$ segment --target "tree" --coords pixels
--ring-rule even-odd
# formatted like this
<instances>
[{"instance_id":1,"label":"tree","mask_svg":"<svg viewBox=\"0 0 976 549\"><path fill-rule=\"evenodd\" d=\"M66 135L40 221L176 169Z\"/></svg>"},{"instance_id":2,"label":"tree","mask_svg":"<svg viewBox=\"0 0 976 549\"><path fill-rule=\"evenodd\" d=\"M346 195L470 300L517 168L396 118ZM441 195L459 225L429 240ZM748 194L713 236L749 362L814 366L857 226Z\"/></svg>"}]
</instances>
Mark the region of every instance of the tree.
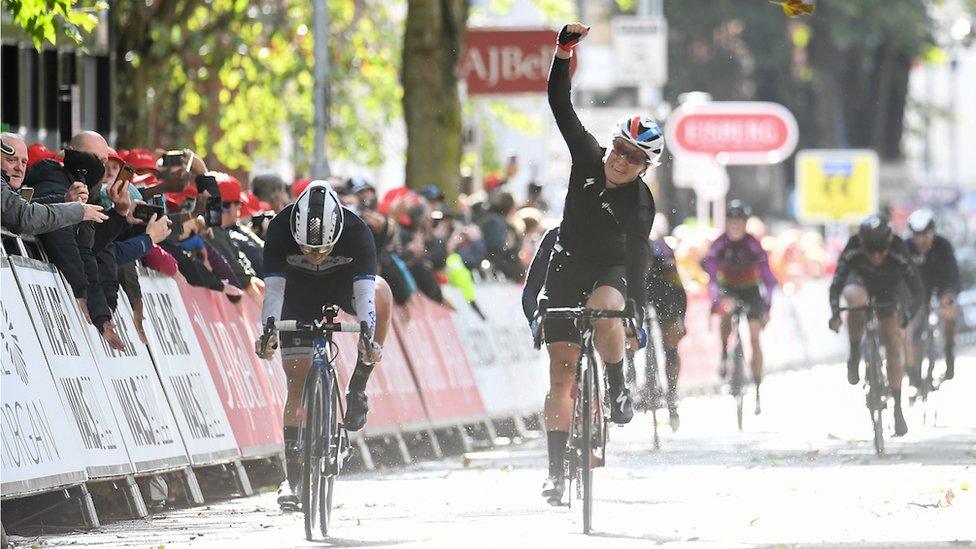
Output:
<instances>
[{"instance_id":1,"label":"tree","mask_svg":"<svg viewBox=\"0 0 976 549\"><path fill-rule=\"evenodd\" d=\"M87 7L80 7L78 0L3 0L4 7L13 18L15 24L19 25L31 38L35 46L39 51L44 41L57 46L58 35L64 36L76 44L81 44L84 33L90 32L98 23L96 12L106 9L107 5L103 2L96 2Z\"/></svg>"},{"instance_id":2,"label":"tree","mask_svg":"<svg viewBox=\"0 0 976 549\"><path fill-rule=\"evenodd\" d=\"M407 24L404 36L402 77L403 93L403 110L407 131L406 181L409 186L418 187L435 184L443 191L448 201L454 201L458 195L462 146L462 109L458 88L458 63L464 44L468 13L468 0L408 0Z\"/></svg>"},{"instance_id":3,"label":"tree","mask_svg":"<svg viewBox=\"0 0 976 549\"><path fill-rule=\"evenodd\" d=\"M119 38L116 47L119 87L119 146L136 146L191 147L216 159L215 165L233 170L247 170L256 156L278 158L283 129L296 138L293 160L300 170L308 166L313 133L311 5L297 0L246 2L238 0L158 0L150 4L136 0L120 0L113 15ZM383 162L382 134L389 122L398 116L399 90L397 79L399 41L379 38L399 35L400 27L387 3L380 0L329 1L332 67L329 145L331 158L348 159L372 166Z\"/></svg>"}]
</instances>

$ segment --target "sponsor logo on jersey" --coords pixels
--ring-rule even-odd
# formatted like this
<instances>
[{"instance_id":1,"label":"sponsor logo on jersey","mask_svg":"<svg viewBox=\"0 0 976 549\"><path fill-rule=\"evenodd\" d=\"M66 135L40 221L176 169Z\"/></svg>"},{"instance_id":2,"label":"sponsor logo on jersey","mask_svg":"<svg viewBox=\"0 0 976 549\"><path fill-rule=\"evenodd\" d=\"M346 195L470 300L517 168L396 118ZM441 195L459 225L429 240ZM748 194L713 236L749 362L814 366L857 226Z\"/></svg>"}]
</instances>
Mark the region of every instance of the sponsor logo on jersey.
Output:
<instances>
[{"instance_id":1,"label":"sponsor logo on jersey","mask_svg":"<svg viewBox=\"0 0 976 549\"><path fill-rule=\"evenodd\" d=\"M318 265L312 264L303 254L294 254L287 257L288 264L298 269L309 272L319 274L327 273L339 268L352 262L352 258L341 256L331 256L327 258Z\"/></svg>"}]
</instances>

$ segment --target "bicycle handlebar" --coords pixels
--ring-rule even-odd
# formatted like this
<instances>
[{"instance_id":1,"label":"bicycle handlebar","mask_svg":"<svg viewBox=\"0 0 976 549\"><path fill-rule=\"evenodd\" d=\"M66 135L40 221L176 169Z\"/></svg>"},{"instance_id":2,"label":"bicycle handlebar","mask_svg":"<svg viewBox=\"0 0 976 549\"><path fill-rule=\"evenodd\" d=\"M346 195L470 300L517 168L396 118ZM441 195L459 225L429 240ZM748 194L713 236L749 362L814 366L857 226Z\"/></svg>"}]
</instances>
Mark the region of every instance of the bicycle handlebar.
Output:
<instances>
[{"instance_id":1,"label":"bicycle handlebar","mask_svg":"<svg viewBox=\"0 0 976 549\"><path fill-rule=\"evenodd\" d=\"M540 299L536 315L537 324L534 336L534 345L536 349L541 349L543 325L545 320L550 319L581 320L612 319L617 318L627 321L627 326L636 332L637 328L635 319L636 313L636 306L634 300L627 300L624 310L608 310L594 309L587 307L570 307L548 308L546 299Z\"/></svg>"},{"instance_id":2,"label":"bicycle handlebar","mask_svg":"<svg viewBox=\"0 0 976 549\"><path fill-rule=\"evenodd\" d=\"M276 326L278 331L287 332L311 332L317 335L321 335L330 332L348 332L359 333L364 331L363 327L360 323L352 322L324 322L320 320L311 322L290 320L279 321Z\"/></svg>"}]
</instances>

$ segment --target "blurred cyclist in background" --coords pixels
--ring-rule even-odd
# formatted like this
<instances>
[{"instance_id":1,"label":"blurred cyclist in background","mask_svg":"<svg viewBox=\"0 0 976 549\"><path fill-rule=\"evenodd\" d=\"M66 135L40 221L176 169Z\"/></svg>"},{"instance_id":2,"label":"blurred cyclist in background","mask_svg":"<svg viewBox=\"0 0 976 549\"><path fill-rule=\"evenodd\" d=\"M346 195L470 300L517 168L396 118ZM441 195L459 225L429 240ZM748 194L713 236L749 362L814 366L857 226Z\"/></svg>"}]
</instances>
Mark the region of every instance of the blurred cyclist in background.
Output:
<instances>
[{"instance_id":1,"label":"blurred cyclist in background","mask_svg":"<svg viewBox=\"0 0 976 549\"><path fill-rule=\"evenodd\" d=\"M945 238L936 234L935 215L930 209L920 209L910 215L908 222L912 237L906 242L909 257L920 274L924 288L924 292L920 312L913 318L912 328L906 339L908 374L911 385L917 387L921 379L921 359L917 351L920 338L928 320L930 303L933 295L937 295L939 302L939 315L943 324L946 368L945 379L952 379L954 375L954 350L957 308L956 297L961 290L960 274L952 244Z\"/></svg>"},{"instance_id":2,"label":"blurred cyclist in background","mask_svg":"<svg viewBox=\"0 0 976 549\"><path fill-rule=\"evenodd\" d=\"M748 321L751 345L751 369L756 390L755 414L760 414L760 386L763 374L763 357L760 341L760 331L767 321L773 294L777 281L771 270L767 254L758 240L746 231L746 224L752 213L751 208L741 200L735 199L728 203L726 211L726 232L713 242L704 261L705 268L709 275L709 285L712 302L712 312L721 316L720 331L721 343L720 376L724 378L727 374L725 366L728 340L732 329L731 317L738 301L744 306L744 312Z\"/></svg>"}]
</instances>

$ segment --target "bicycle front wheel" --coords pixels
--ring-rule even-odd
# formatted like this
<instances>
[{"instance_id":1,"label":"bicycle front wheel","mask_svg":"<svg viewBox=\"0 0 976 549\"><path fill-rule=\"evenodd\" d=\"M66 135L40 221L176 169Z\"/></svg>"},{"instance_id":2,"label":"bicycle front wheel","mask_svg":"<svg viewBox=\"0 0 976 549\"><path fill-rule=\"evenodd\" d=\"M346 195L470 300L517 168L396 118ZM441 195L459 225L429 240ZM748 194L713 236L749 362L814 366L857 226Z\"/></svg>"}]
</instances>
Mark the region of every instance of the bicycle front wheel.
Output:
<instances>
[{"instance_id":1,"label":"bicycle front wheel","mask_svg":"<svg viewBox=\"0 0 976 549\"><path fill-rule=\"evenodd\" d=\"M583 506L583 534L589 534L591 529L593 490L592 482L593 466L593 436L595 427L592 409L595 403L593 398L594 392L594 363L589 359L583 374L582 399L582 446L581 451Z\"/></svg>"},{"instance_id":2,"label":"bicycle front wheel","mask_svg":"<svg viewBox=\"0 0 976 549\"><path fill-rule=\"evenodd\" d=\"M881 369L882 363L879 344L876 334L869 333L866 339L866 351L865 355L866 363L866 378L869 385L868 389L867 404L872 422L874 447L878 456L882 456L884 452L883 413L884 404L883 399L885 384Z\"/></svg>"},{"instance_id":3,"label":"bicycle front wheel","mask_svg":"<svg viewBox=\"0 0 976 549\"><path fill-rule=\"evenodd\" d=\"M301 492L302 506L305 522L305 531L307 540L312 542L315 531L321 529L321 513L322 497L325 492L325 479L323 475L323 458L326 454L325 447L326 394L323 379L317 368L312 367L306 382L304 399L306 415L304 428L303 463L303 472Z\"/></svg>"}]
</instances>

